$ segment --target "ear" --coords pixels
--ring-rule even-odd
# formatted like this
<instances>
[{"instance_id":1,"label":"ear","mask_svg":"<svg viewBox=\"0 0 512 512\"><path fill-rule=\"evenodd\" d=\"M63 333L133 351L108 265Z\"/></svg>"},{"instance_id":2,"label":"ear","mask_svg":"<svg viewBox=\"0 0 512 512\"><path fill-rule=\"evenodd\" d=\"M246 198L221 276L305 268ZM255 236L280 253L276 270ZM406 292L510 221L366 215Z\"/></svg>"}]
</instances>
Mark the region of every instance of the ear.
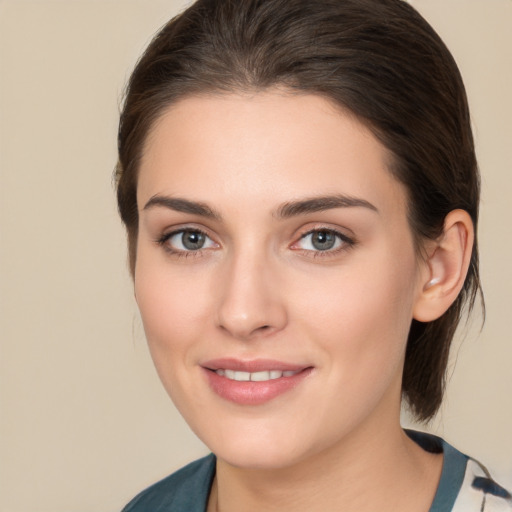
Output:
<instances>
[{"instance_id":1,"label":"ear","mask_svg":"<svg viewBox=\"0 0 512 512\"><path fill-rule=\"evenodd\" d=\"M455 300L462 288L466 277L470 262L474 239L474 227L470 216L466 211L458 209L449 213L445 219L443 232L437 240L427 244L427 258L423 265L423 270L417 299L413 311L413 318L422 322L430 322L442 316Z\"/></svg>"}]
</instances>

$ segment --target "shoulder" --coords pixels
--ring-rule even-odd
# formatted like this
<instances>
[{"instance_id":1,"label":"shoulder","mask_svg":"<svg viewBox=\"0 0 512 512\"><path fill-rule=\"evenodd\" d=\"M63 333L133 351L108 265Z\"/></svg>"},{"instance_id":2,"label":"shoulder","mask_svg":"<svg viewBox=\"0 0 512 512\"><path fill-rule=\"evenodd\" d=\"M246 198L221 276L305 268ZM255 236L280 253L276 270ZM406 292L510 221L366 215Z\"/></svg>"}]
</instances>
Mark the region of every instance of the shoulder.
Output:
<instances>
[{"instance_id":1,"label":"shoulder","mask_svg":"<svg viewBox=\"0 0 512 512\"><path fill-rule=\"evenodd\" d=\"M215 472L216 458L211 454L189 464L143 491L127 504L122 512L204 512Z\"/></svg>"}]
</instances>

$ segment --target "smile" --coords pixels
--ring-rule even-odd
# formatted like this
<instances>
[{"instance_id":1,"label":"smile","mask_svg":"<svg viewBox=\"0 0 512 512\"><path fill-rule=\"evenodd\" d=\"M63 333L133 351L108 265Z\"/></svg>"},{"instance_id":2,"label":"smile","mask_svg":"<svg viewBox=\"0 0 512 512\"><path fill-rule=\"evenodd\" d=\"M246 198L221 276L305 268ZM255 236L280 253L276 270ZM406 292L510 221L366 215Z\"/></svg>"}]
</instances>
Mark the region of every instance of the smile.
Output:
<instances>
[{"instance_id":1,"label":"smile","mask_svg":"<svg viewBox=\"0 0 512 512\"><path fill-rule=\"evenodd\" d=\"M266 360L258 360L246 361L230 358L224 358L205 362L201 365L209 387L214 393L223 399L241 406L255 406L262 405L273 400L279 396L290 392L302 383L315 369L311 366L296 364L291 364L280 361Z\"/></svg>"},{"instance_id":2,"label":"smile","mask_svg":"<svg viewBox=\"0 0 512 512\"><path fill-rule=\"evenodd\" d=\"M231 369L217 369L215 373L220 376L232 380L240 382L245 382L249 381L256 382L263 382L278 379L284 377L291 377L299 373L299 371L287 371L273 370L252 372L229 370Z\"/></svg>"}]
</instances>

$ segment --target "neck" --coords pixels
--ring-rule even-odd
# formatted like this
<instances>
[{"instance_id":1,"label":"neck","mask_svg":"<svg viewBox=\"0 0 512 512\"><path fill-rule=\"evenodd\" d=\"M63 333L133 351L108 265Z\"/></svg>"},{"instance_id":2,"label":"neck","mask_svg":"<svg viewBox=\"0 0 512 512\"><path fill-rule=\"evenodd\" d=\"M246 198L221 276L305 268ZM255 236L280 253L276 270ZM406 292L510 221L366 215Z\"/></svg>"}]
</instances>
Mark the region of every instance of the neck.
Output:
<instances>
[{"instance_id":1,"label":"neck","mask_svg":"<svg viewBox=\"0 0 512 512\"><path fill-rule=\"evenodd\" d=\"M210 498L209 512L247 512L257 510L273 511L291 510L298 512L316 510L342 510L346 512L394 511L427 512L434 497L442 466L442 456L429 454L412 442L397 423L393 425L378 425L374 432L363 429L337 445L323 452L315 454L288 467L268 470L237 468L218 458L216 477Z\"/></svg>"}]
</instances>

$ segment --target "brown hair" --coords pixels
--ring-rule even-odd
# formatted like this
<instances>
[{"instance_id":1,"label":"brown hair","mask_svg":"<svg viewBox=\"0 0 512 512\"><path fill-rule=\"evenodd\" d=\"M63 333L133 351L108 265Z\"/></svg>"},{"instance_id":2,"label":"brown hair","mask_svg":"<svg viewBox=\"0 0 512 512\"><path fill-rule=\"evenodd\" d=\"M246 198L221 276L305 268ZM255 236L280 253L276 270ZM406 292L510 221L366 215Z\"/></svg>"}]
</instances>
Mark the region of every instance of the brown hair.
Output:
<instances>
[{"instance_id":1,"label":"brown hair","mask_svg":"<svg viewBox=\"0 0 512 512\"><path fill-rule=\"evenodd\" d=\"M119 212L127 229L131 272L135 269L138 214L136 195L138 169L146 137L157 119L169 105L188 95L212 92L254 91L279 86L295 91L322 95L355 114L395 156L391 171L409 193L409 221L419 247L423 238L436 238L442 231L445 216L454 209L464 209L471 215L476 231L479 196L479 179L465 91L459 71L449 51L430 25L409 5L401 0L200 0L169 22L155 37L139 61L129 81L120 122L118 142L119 158L116 173ZM402 388L403 394L417 418L426 421L436 413L442 401L449 348L465 303L471 308L480 289L476 240L469 270L462 292L447 312L435 322L423 323L413 320L408 341Z\"/></svg>"}]
</instances>

